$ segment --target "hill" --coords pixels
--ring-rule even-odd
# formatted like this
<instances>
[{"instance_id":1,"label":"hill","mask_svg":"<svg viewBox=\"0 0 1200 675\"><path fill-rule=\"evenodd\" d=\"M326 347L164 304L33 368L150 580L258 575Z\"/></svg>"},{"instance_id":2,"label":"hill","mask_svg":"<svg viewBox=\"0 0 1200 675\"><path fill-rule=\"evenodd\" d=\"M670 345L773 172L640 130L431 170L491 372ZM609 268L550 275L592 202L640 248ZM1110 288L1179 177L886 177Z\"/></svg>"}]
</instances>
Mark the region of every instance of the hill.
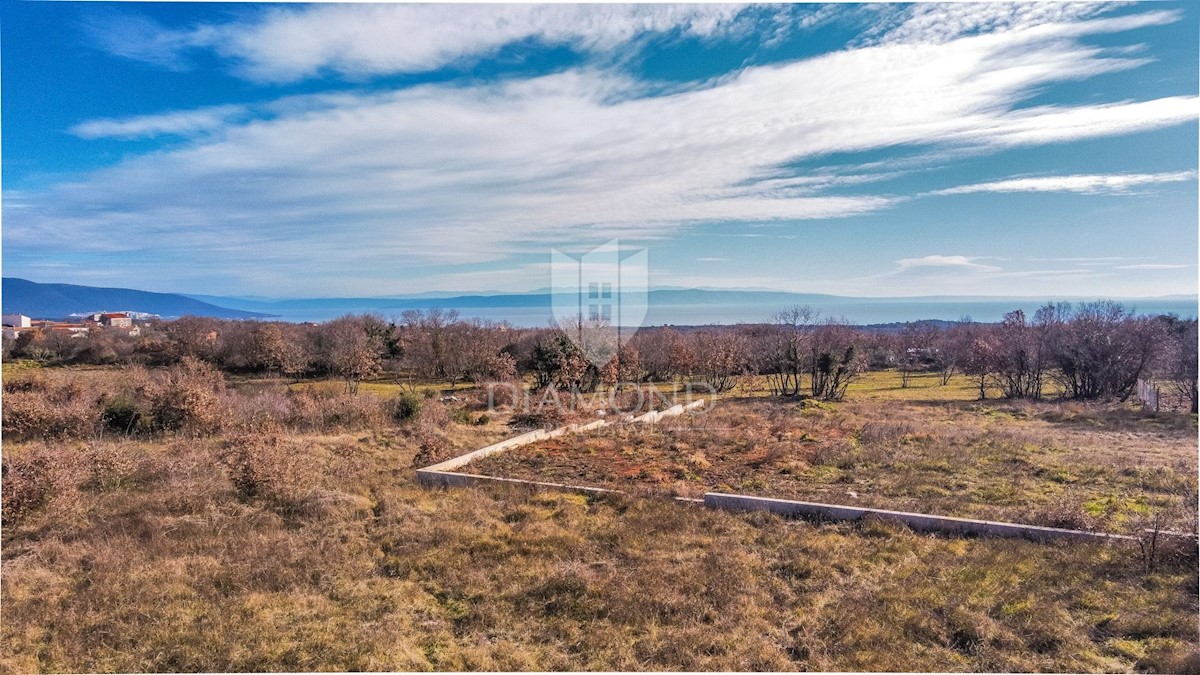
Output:
<instances>
[{"instance_id":1,"label":"hill","mask_svg":"<svg viewBox=\"0 0 1200 675\"><path fill-rule=\"evenodd\" d=\"M19 313L35 318L61 318L71 314L98 311L129 311L155 314L168 318L190 315L218 318L266 318L269 314L219 306L177 294L151 292L121 288L105 288L63 284L44 284L18 278L2 278L2 303L4 313Z\"/></svg>"}]
</instances>

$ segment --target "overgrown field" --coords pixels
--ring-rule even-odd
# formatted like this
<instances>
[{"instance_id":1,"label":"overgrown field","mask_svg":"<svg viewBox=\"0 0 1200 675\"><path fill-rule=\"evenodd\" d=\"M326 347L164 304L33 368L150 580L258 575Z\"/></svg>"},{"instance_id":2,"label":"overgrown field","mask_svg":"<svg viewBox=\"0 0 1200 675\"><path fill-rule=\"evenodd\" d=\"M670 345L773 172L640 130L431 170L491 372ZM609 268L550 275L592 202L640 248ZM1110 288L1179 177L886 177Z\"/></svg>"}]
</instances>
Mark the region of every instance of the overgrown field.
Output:
<instances>
[{"instance_id":1,"label":"overgrown field","mask_svg":"<svg viewBox=\"0 0 1200 675\"><path fill-rule=\"evenodd\" d=\"M567 435L486 458L469 465L468 472L693 497L709 490L1087 529L1129 531L1147 526L1155 514L1170 515L1172 526L1190 531L1196 526L1197 452L1195 416L1171 413L1145 414L1132 405L960 400L952 383L945 401L932 398L943 388L929 382L908 388L913 400L897 400L895 390L883 388L838 404L759 397L725 399L707 412L664 420L656 425L622 425L580 435Z\"/></svg>"},{"instance_id":2,"label":"overgrown field","mask_svg":"<svg viewBox=\"0 0 1200 675\"><path fill-rule=\"evenodd\" d=\"M136 387L102 374L72 390L67 370L29 384L6 377L1 669L6 672L64 671L451 670L790 670L1197 671L1197 568L1188 550L1160 550L1150 566L1136 545L1067 544L925 536L882 522L819 525L758 514L739 515L633 496L596 498L510 489L427 490L416 485L412 467L432 453L470 449L510 434L504 412L479 425L478 403L423 400L418 413L367 392L348 403L342 394L266 387L252 395L218 388L210 400L196 393L205 372L149 373ZM831 407L727 401L711 413L710 427L639 433L725 435L737 419L787 422L785 447L883 453L882 447L932 452L948 439L966 451L994 438L996 454L1027 445L1059 450L1021 454L1028 462L1056 462L1074 472L1077 460L1115 468L1086 480L1133 499L1135 483L1116 466L1135 450L1138 470L1173 472L1139 482L1145 498L1173 495L1189 466L1181 438L1194 433L1194 421L1097 408L887 404L862 398ZM105 387L148 420L130 434L89 416L122 407L95 402ZM857 450L849 445L859 421L912 426L902 433L862 431ZM65 402L78 420L39 417L41 399ZM860 475L861 458L848 473L899 489L882 464ZM8 434L13 419L49 425L57 434ZM1030 480L1020 490L1052 499L1051 480ZM982 486L994 470L986 464L963 479ZM230 419L206 426L208 405ZM15 419L8 408L15 392L25 407ZM817 442L802 441L797 433L823 434ZM666 450L647 443L646 458ZM966 467L946 458L953 473Z\"/></svg>"}]
</instances>

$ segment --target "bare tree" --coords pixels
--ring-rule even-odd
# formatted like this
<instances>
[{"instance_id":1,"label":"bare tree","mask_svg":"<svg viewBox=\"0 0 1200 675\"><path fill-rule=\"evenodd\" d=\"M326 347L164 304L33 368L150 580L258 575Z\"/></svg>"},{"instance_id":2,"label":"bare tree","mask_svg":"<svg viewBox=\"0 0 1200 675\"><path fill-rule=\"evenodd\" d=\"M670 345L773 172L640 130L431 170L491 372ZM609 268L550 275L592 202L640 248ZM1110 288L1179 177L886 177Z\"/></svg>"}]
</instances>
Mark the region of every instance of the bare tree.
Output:
<instances>
[{"instance_id":1,"label":"bare tree","mask_svg":"<svg viewBox=\"0 0 1200 675\"><path fill-rule=\"evenodd\" d=\"M778 329L765 336L768 342L767 351L762 365L768 374L768 382L772 391L782 396L798 396L801 390L803 373L811 371L809 344L820 313L808 306L795 305L774 314L774 321Z\"/></svg>"},{"instance_id":2,"label":"bare tree","mask_svg":"<svg viewBox=\"0 0 1200 675\"><path fill-rule=\"evenodd\" d=\"M866 361L859 344L860 338L856 331L842 321L829 321L814 331L810 349L812 355L811 370L811 394L824 400L835 401L842 400L850 383L866 368Z\"/></svg>"},{"instance_id":3,"label":"bare tree","mask_svg":"<svg viewBox=\"0 0 1200 675\"><path fill-rule=\"evenodd\" d=\"M1020 309L1006 314L994 333L992 368L996 384L1006 398L1020 398L1041 399L1047 360L1043 342L1034 328L1026 319L1025 313Z\"/></svg>"},{"instance_id":4,"label":"bare tree","mask_svg":"<svg viewBox=\"0 0 1200 675\"><path fill-rule=\"evenodd\" d=\"M737 384L738 378L745 370L747 363L747 346L743 336L732 330L717 330L713 331L701 331L695 334L695 350L698 369L705 383L714 391L719 393L729 391Z\"/></svg>"},{"instance_id":5,"label":"bare tree","mask_svg":"<svg viewBox=\"0 0 1200 675\"><path fill-rule=\"evenodd\" d=\"M945 387L956 372L961 370L974 341L977 332L970 317L964 316L956 323L947 329L938 332L934 342L933 357L935 365L940 377L940 384Z\"/></svg>"},{"instance_id":6,"label":"bare tree","mask_svg":"<svg viewBox=\"0 0 1200 675\"><path fill-rule=\"evenodd\" d=\"M987 391L993 374L997 369L997 350L993 335L989 332L979 331L972 341L961 364L962 371L973 379L976 385L980 400L987 399Z\"/></svg>"},{"instance_id":7,"label":"bare tree","mask_svg":"<svg viewBox=\"0 0 1200 675\"><path fill-rule=\"evenodd\" d=\"M360 317L346 316L323 324L319 331L320 357L325 367L345 380L347 392L356 395L362 380L376 375L381 371L383 347L378 336L368 332L366 322Z\"/></svg>"},{"instance_id":8,"label":"bare tree","mask_svg":"<svg viewBox=\"0 0 1200 675\"><path fill-rule=\"evenodd\" d=\"M1182 320L1172 316L1165 316L1160 318L1166 338L1158 364L1158 370L1161 377L1169 382L1172 389L1189 404L1190 412L1198 413L1198 377L1197 354L1198 342L1197 319Z\"/></svg>"},{"instance_id":9,"label":"bare tree","mask_svg":"<svg viewBox=\"0 0 1200 675\"><path fill-rule=\"evenodd\" d=\"M1073 308L1068 304L1048 305L1038 311L1039 326L1056 370L1055 376L1067 396L1084 399L1103 398L1126 400L1134 391L1137 381L1147 370L1153 358L1165 342L1161 323L1148 318L1135 316L1121 305L1110 301L1098 301Z\"/></svg>"}]
</instances>

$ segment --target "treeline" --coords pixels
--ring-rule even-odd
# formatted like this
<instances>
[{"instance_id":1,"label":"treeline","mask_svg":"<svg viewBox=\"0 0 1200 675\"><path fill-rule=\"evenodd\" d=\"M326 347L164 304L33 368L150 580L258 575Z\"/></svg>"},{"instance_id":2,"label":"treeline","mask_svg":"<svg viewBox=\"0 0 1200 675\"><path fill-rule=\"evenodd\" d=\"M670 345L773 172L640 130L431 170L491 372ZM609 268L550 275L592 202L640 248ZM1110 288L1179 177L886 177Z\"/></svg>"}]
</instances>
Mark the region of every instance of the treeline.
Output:
<instances>
[{"instance_id":1,"label":"treeline","mask_svg":"<svg viewBox=\"0 0 1200 675\"><path fill-rule=\"evenodd\" d=\"M993 392L1008 398L1041 399L1050 393L1067 398L1127 400L1140 379L1156 379L1197 411L1197 322L1172 315L1141 316L1115 302L1048 304L1029 317L1018 309L996 324L913 322L895 331L869 331L824 318L809 307L793 307L778 313L771 324L681 329L662 327L640 329L606 364L592 364L565 332L556 328L516 328L504 323L462 319L452 310L407 311L395 322L371 315L348 316L320 324L230 321L192 317L148 324L135 338L119 332L95 330L83 338L56 333L26 333L4 344L5 355L59 364L132 364L167 367L188 358L201 360L229 373L268 373L290 378L341 377L353 394L362 380L385 376L458 382L527 381L536 386L588 392L626 382L695 382L721 393L764 376L772 395L841 400L853 380L868 370L894 369L903 388L916 373L936 373L944 385L957 373L972 378L982 399Z\"/></svg>"}]
</instances>

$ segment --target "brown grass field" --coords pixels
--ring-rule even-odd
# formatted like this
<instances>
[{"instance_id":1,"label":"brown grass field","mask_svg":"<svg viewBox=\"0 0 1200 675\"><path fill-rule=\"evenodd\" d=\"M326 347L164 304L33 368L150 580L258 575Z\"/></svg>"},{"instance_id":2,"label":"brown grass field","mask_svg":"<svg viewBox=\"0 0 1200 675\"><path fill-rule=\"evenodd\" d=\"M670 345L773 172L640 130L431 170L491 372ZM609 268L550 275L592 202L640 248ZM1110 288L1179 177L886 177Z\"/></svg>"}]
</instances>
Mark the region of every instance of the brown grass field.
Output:
<instances>
[{"instance_id":1,"label":"brown grass field","mask_svg":"<svg viewBox=\"0 0 1200 675\"><path fill-rule=\"evenodd\" d=\"M412 465L422 422L382 423L369 416L258 429L236 424L206 432L6 441L0 667L5 672L418 670L823 670L1197 672L1197 565L1191 550L1164 551L1151 570L1135 544L1076 544L920 535L880 521L820 525L759 514L734 514L633 496L597 498L514 489L427 490L416 485ZM724 400L707 418L631 434L651 492L728 478L840 492L933 511L1015 513L1077 501L1100 526L1127 524L1195 489L1195 417L1148 416L1119 406L989 403L934 398L930 386L892 392L883 376L857 386L845 403L819 406L758 400ZM455 453L513 434L499 416L486 426L437 419ZM671 472L698 452L718 472L699 482ZM623 482L584 452L571 465L608 481ZM757 443L786 447L776 458L735 445L742 428ZM600 438L564 438L572 452Z\"/></svg>"},{"instance_id":2,"label":"brown grass field","mask_svg":"<svg viewBox=\"0 0 1200 675\"><path fill-rule=\"evenodd\" d=\"M961 382L941 387L931 378L902 391L909 399L896 398L897 391L881 387L837 405L759 397L725 398L708 412L665 420L655 425L623 425L580 435L569 435L488 457L469 466L467 472L689 497L717 491L1087 529L1126 531L1140 526L1148 515L1175 506L1182 522L1196 499L1197 453L1195 420L1191 415L1142 413L1134 404L1041 403L963 400ZM1195 522L1178 523L1190 531Z\"/></svg>"}]
</instances>

